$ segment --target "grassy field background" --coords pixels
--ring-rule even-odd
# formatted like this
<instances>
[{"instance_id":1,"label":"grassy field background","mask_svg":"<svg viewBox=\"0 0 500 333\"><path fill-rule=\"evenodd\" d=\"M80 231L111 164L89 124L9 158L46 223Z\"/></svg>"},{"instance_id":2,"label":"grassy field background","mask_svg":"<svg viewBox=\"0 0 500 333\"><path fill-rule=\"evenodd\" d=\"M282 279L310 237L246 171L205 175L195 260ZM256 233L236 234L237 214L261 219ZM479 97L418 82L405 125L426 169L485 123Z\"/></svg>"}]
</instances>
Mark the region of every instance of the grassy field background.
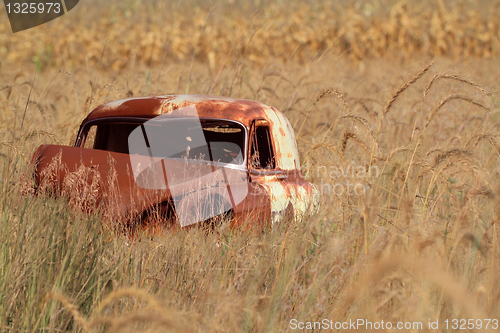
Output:
<instances>
[{"instance_id":1,"label":"grassy field background","mask_svg":"<svg viewBox=\"0 0 500 333\"><path fill-rule=\"evenodd\" d=\"M445 330L445 319L482 319L483 331L487 320L500 318L499 180L499 65L500 3L496 1L338 1L207 1L100 1L84 0L64 17L34 29L12 35L7 19L0 22L0 329L4 332L98 332L102 331L257 332L292 331L290 320L315 322L327 319L336 322L363 319L373 322L421 322L429 332L428 322L439 320L439 331ZM255 99L283 110L295 128L305 177L318 185L322 194L320 212L308 220L283 223L264 235L250 235L221 228L218 247L215 237L196 230L167 234L128 245L127 237L113 236L103 227L99 216L86 216L70 208L65 201L27 195L27 163L40 143L73 144L80 121L96 106L118 98L169 93L200 93ZM7 16L2 6L0 16Z\"/></svg>"}]
</instances>

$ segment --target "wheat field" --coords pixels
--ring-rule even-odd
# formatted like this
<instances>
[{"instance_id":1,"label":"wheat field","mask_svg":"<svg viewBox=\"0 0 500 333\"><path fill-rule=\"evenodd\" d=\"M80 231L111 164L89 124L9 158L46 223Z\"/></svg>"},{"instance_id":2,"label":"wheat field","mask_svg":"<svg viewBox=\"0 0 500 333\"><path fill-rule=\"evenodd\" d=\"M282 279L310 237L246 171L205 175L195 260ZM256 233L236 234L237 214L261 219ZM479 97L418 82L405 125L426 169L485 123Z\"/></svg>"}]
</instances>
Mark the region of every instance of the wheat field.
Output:
<instances>
[{"instance_id":1,"label":"wheat field","mask_svg":"<svg viewBox=\"0 0 500 333\"><path fill-rule=\"evenodd\" d=\"M305 2L245 0L172 2L137 0L97 2L83 1L65 16L40 27L12 35L7 19L0 23L0 326L1 332L252 332L331 331L323 326L298 328L298 323L342 323L359 320L392 323L392 331L470 331L470 318L476 331L498 331L491 320L500 318L500 251L498 223L500 218L500 146L499 67L500 1L338 1L313 0ZM318 186L321 194L321 211L307 220L282 222L267 233L255 235L220 227L214 235L196 229L142 238L132 243L127 237L111 232L98 215L86 215L70 207L64 199L29 195L29 161L34 150L43 143L72 145L81 120L96 106L119 98L173 93L200 93L246 98L272 105L284 112L295 128L304 176ZM466 321L465 329L451 327L453 319ZM378 329L360 325L359 331ZM397 330L396 323L410 324Z\"/></svg>"}]
</instances>

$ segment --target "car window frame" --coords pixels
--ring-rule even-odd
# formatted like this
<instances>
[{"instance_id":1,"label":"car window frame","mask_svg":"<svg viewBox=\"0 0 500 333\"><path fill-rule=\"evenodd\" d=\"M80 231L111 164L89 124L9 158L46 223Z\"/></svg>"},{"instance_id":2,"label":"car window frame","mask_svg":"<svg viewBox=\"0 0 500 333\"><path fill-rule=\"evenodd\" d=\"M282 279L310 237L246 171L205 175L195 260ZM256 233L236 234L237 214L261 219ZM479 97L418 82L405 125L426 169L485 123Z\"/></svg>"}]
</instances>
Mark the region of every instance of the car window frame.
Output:
<instances>
[{"instance_id":1,"label":"car window frame","mask_svg":"<svg viewBox=\"0 0 500 333\"><path fill-rule=\"evenodd\" d=\"M81 125L75 142L74 147L84 148L84 147L87 134L91 127L95 125L110 123L133 123L142 124L155 118L133 117L103 117L105 118L94 119L86 122ZM207 117L199 117L200 121L227 121L236 124L243 129L244 133L243 153L243 162L240 164L227 164L228 166L241 167L247 168L248 162L247 158L249 151L249 132L247 127L239 121L225 118ZM189 119L194 117L174 117L171 119ZM85 148L86 149L92 149L90 148Z\"/></svg>"},{"instance_id":2,"label":"car window frame","mask_svg":"<svg viewBox=\"0 0 500 333\"><path fill-rule=\"evenodd\" d=\"M247 166L247 170L249 170L250 174L259 176L274 175L278 175L282 173L282 171L278 165L278 161L276 153L276 145L274 141L273 130L271 123L266 119L262 118L258 118L253 120L251 124L248 138L249 142L248 144ZM254 168L251 164L251 156L250 156L252 148L254 136L257 127L264 126L268 127L271 149L274 159L274 168L270 169L260 169Z\"/></svg>"}]
</instances>

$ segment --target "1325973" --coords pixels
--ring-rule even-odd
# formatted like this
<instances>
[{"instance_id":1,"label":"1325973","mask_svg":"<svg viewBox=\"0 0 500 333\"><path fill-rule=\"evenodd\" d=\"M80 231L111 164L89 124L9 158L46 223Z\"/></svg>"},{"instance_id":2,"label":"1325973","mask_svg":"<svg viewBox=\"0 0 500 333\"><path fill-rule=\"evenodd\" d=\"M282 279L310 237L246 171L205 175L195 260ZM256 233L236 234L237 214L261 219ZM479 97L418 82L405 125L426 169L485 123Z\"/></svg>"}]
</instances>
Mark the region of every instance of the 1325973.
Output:
<instances>
[{"instance_id":1,"label":"1325973","mask_svg":"<svg viewBox=\"0 0 500 333\"><path fill-rule=\"evenodd\" d=\"M498 329L498 319L476 319L478 320L471 319L465 320L467 319L447 319L443 322L446 324L446 329L458 329L462 330L467 329L474 329L478 330L491 328L492 329Z\"/></svg>"},{"instance_id":2,"label":"1325973","mask_svg":"<svg viewBox=\"0 0 500 333\"><path fill-rule=\"evenodd\" d=\"M40 13L38 14L47 13L61 13L61 3L29 3L25 2L23 3L6 3L6 7L8 14L12 13L19 14L31 14Z\"/></svg>"}]
</instances>

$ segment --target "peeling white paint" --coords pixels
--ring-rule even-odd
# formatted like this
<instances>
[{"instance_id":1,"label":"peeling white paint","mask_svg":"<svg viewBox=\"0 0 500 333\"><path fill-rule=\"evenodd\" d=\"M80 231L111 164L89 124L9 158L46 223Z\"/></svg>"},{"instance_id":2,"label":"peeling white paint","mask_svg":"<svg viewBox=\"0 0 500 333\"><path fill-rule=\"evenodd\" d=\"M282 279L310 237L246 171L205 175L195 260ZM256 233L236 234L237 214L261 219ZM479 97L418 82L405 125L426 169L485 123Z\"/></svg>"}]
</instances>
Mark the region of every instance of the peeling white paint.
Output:
<instances>
[{"instance_id":1,"label":"peeling white paint","mask_svg":"<svg viewBox=\"0 0 500 333\"><path fill-rule=\"evenodd\" d=\"M283 170L291 170L300 169L300 164L298 151L293 130L287 118L279 111L275 111L271 108L266 106L264 110L268 118L272 125L272 132L273 140L276 146L275 149L279 158L277 158L277 167ZM279 132L281 128L284 133Z\"/></svg>"}]
</instances>

